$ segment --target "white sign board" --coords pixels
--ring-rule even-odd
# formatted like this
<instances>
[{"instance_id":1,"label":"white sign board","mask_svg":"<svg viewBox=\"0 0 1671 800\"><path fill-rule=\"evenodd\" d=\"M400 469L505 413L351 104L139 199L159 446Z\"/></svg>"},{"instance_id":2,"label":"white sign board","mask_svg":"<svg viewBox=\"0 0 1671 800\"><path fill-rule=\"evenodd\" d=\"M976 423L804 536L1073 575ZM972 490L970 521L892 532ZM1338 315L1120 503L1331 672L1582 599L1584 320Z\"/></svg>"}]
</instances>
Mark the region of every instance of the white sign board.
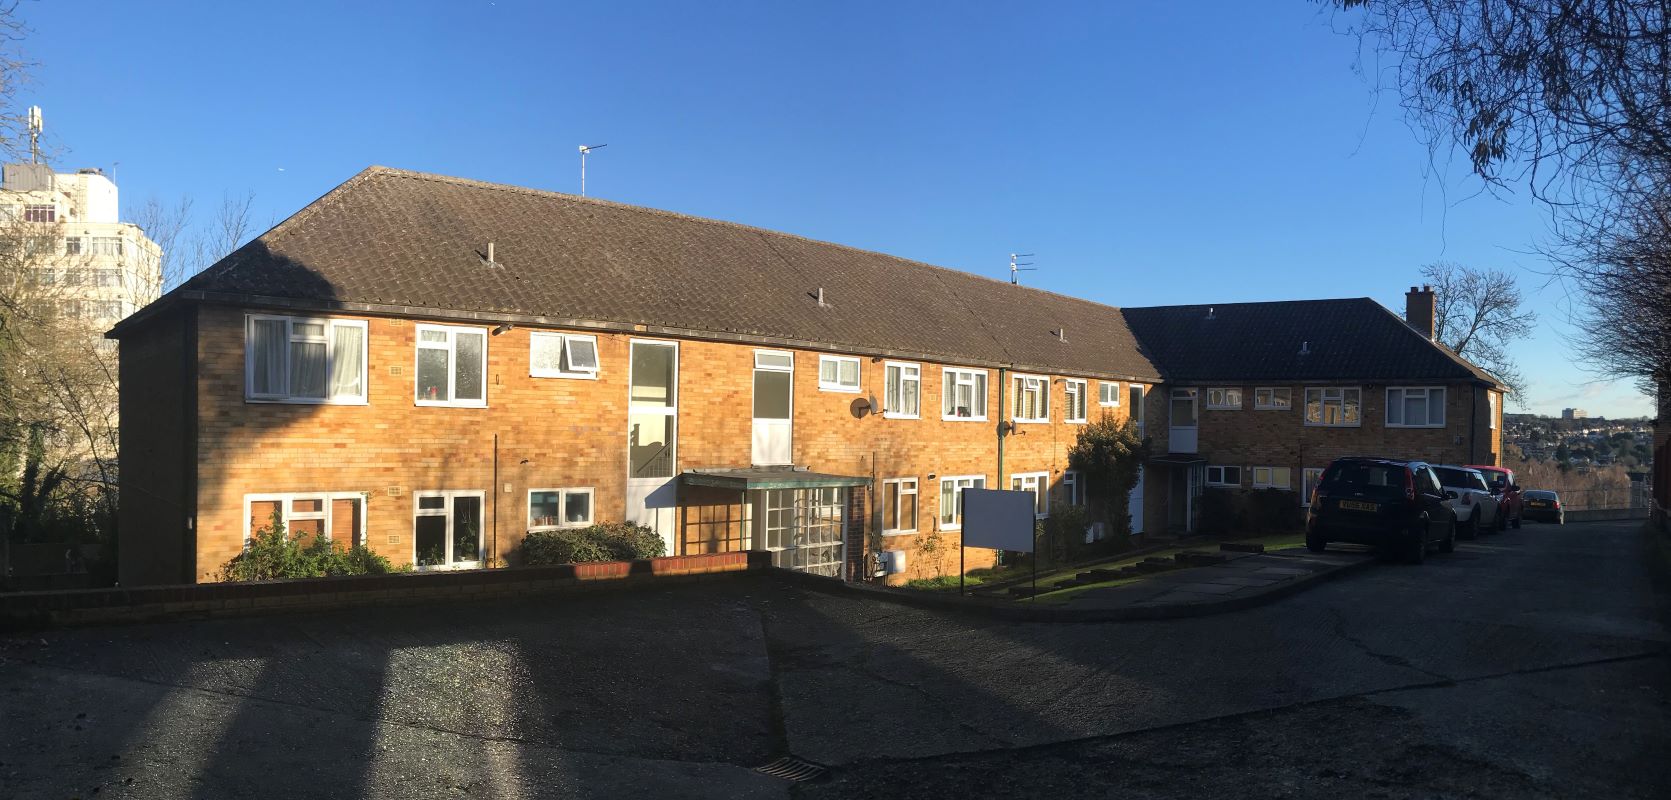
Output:
<instances>
[{"instance_id":1,"label":"white sign board","mask_svg":"<svg viewBox=\"0 0 1671 800\"><path fill-rule=\"evenodd\" d=\"M1035 496L1032 492L966 488L962 492L962 507L963 513L962 542L964 546L1024 552L1034 552L1035 530Z\"/></svg>"}]
</instances>

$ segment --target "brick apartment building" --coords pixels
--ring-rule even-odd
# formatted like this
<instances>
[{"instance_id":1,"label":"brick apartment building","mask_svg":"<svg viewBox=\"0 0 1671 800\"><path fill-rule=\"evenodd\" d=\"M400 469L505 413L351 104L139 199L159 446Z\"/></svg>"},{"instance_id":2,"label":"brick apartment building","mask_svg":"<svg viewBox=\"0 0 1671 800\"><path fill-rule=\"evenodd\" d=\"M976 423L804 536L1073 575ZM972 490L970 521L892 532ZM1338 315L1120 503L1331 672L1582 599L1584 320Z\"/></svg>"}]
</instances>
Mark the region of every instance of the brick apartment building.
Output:
<instances>
[{"instance_id":1,"label":"brick apartment building","mask_svg":"<svg viewBox=\"0 0 1671 800\"><path fill-rule=\"evenodd\" d=\"M1499 386L1368 300L1122 309L787 234L573 196L371 167L119 325L122 388L121 580L125 584L209 581L275 511L293 531L328 532L421 568L468 568L505 563L527 530L626 519L656 528L672 555L768 548L782 566L837 577L868 576L873 540L902 559L905 575L931 574L915 543L936 530L955 548L961 521L957 490L969 486L1036 490L1041 515L1054 504L1084 502L1084 489L1065 462L1079 425L1101 414L1136 419L1160 452L1134 496L1132 529L1190 528L1192 500L1211 482L1268 485L1293 488L1330 453L1397 451L1449 461L1495 459ZM990 563L990 553L970 550L970 568ZM1238 389L1244 411L1219 410Z\"/></svg>"}]
</instances>

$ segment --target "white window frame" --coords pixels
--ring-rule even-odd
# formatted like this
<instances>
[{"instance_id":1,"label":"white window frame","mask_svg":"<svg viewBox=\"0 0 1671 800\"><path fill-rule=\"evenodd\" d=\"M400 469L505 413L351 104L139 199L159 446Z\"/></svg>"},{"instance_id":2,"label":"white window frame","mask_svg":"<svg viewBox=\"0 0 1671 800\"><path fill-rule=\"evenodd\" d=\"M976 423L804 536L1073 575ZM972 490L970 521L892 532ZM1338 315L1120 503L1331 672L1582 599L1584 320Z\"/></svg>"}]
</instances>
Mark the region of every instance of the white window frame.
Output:
<instances>
[{"instance_id":1,"label":"white window frame","mask_svg":"<svg viewBox=\"0 0 1671 800\"><path fill-rule=\"evenodd\" d=\"M834 355L819 355L819 376L818 387L820 391L851 393L857 393L861 391L862 383L862 365L859 357ZM855 381L851 386L840 383L840 366L844 363L851 363L854 367ZM825 363L835 363L837 380L833 382L826 382L823 376Z\"/></svg>"},{"instance_id":2,"label":"white window frame","mask_svg":"<svg viewBox=\"0 0 1671 800\"><path fill-rule=\"evenodd\" d=\"M1082 507L1087 505L1086 488L1083 473L1077 470L1065 470L1061 482L1064 497L1064 501L1067 506L1075 506Z\"/></svg>"},{"instance_id":3,"label":"white window frame","mask_svg":"<svg viewBox=\"0 0 1671 800\"><path fill-rule=\"evenodd\" d=\"M1254 409L1266 411L1287 411L1292 410L1292 387L1256 387L1254 391ZM1261 393L1265 393L1266 399L1261 400ZM1277 400L1280 395L1281 401Z\"/></svg>"},{"instance_id":4,"label":"white window frame","mask_svg":"<svg viewBox=\"0 0 1671 800\"><path fill-rule=\"evenodd\" d=\"M984 370L950 367L942 367L942 419L946 421L973 422L986 422L990 388L988 372ZM947 405L955 405L954 389L960 386L969 386L974 400L972 411L979 412L966 417L948 413Z\"/></svg>"},{"instance_id":5,"label":"white window frame","mask_svg":"<svg viewBox=\"0 0 1671 800\"><path fill-rule=\"evenodd\" d=\"M1207 486L1223 488L1241 488L1243 467L1232 465L1210 465L1205 468L1205 481ZM1226 477L1225 470L1236 470L1236 476L1233 482ZM1214 479L1215 471L1218 477Z\"/></svg>"},{"instance_id":6,"label":"white window frame","mask_svg":"<svg viewBox=\"0 0 1671 800\"><path fill-rule=\"evenodd\" d=\"M486 328L429 324L415 324L414 329L413 392L414 404L418 406L482 408L487 407L487 396L490 383L487 367L490 334ZM457 400L457 361L456 338L459 332L481 333L483 342L481 358L482 392L481 399ZM419 379L418 358L422 349L445 349L448 353L448 401L418 399L417 383ZM448 340L444 348L438 343L422 341L423 331L439 331L447 334Z\"/></svg>"},{"instance_id":7,"label":"white window frame","mask_svg":"<svg viewBox=\"0 0 1671 800\"><path fill-rule=\"evenodd\" d=\"M587 379L596 380L601 369L601 355L598 349L596 337L592 335L572 334L543 331L532 331L529 338L529 373L531 377L544 378ZM594 357L598 363L592 368L575 368L565 369L539 368L535 366L535 349L541 341L548 341L555 339L560 350L560 364L567 365L573 363L571 345L573 341L585 341L591 343Z\"/></svg>"},{"instance_id":8,"label":"white window frame","mask_svg":"<svg viewBox=\"0 0 1671 800\"><path fill-rule=\"evenodd\" d=\"M1386 389L1385 427L1394 428L1446 428L1446 389L1441 386L1393 386ZM1417 394L1421 396L1426 406L1426 414L1430 421L1423 424L1409 424L1403 421L1404 409L1404 401ZM1440 418L1436 423L1431 421L1436 398ZM1397 423L1393 421L1395 407L1400 419ZM1393 398L1395 392L1400 393L1396 405Z\"/></svg>"},{"instance_id":9,"label":"white window frame","mask_svg":"<svg viewBox=\"0 0 1671 800\"><path fill-rule=\"evenodd\" d=\"M1302 475L1301 491L1302 491L1301 503L1302 507L1310 507L1312 494L1322 477L1326 468L1314 467L1306 467L1301 469Z\"/></svg>"},{"instance_id":10,"label":"white window frame","mask_svg":"<svg viewBox=\"0 0 1671 800\"><path fill-rule=\"evenodd\" d=\"M1292 491L1292 471L1291 467L1265 466L1255 466L1250 468L1252 473L1252 486L1256 489L1272 488ZM1281 470L1285 478L1283 482L1279 484L1274 482L1277 470ZM1260 477L1262 471L1265 478Z\"/></svg>"},{"instance_id":11,"label":"white window frame","mask_svg":"<svg viewBox=\"0 0 1671 800\"><path fill-rule=\"evenodd\" d=\"M1051 382L1049 376L1016 373L1011 376L1014 393L1014 405L1012 411L1012 421L1019 423L1050 423L1050 392ZM1037 388L1040 398L1039 410L1042 412L1042 416L1024 417L1020 414L1023 404L1023 394L1030 385Z\"/></svg>"},{"instance_id":12,"label":"white window frame","mask_svg":"<svg viewBox=\"0 0 1671 800\"><path fill-rule=\"evenodd\" d=\"M1098 405L1102 407L1117 407L1121 405L1121 384L1116 381L1099 381L1098 385L1099 391Z\"/></svg>"},{"instance_id":13,"label":"white window frame","mask_svg":"<svg viewBox=\"0 0 1671 800\"><path fill-rule=\"evenodd\" d=\"M1049 472L1027 472L1025 473L1012 473L1009 489L1013 491L1030 491L1035 493L1035 519L1044 519L1050 516L1049 505Z\"/></svg>"},{"instance_id":14,"label":"white window frame","mask_svg":"<svg viewBox=\"0 0 1671 800\"><path fill-rule=\"evenodd\" d=\"M890 419L920 419L923 398L921 364L913 362L885 361L884 366L884 382L883 417ZM902 387L905 382L915 382L917 386L917 411L909 413L902 411L888 411L892 398L890 394L891 381L887 377L887 373L896 368L900 370Z\"/></svg>"},{"instance_id":15,"label":"white window frame","mask_svg":"<svg viewBox=\"0 0 1671 800\"><path fill-rule=\"evenodd\" d=\"M556 488L539 488L529 489L527 495L527 531L555 530L570 528L582 528L591 526L596 518L596 496L594 487L560 487ZM566 516L567 501L570 495L584 495L588 496L587 519L581 522L561 522L555 525L534 525L532 502L534 494L554 492L558 494L557 506L559 511L559 517Z\"/></svg>"},{"instance_id":16,"label":"white window frame","mask_svg":"<svg viewBox=\"0 0 1671 800\"><path fill-rule=\"evenodd\" d=\"M1306 387L1302 395L1302 414L1304 418L1304 425L1310 427L1336 427L1340 428L1361 427L1363 418L1363 404L1361 387L1343 386L1329 386L1325 387ZM1327 423L1322 421L1327 416L1324 411L1330 403L1329 393L1335 392L1339 395L1333 401L1341 407L1341 418L1345 418L1345 398L1347 392L1356 392L1358 400L1358 416L1356 422ZM1319 417L1317 421L1312 421L1309 416L1310 396L1312 392L1319 392Z\"/></svg>"},{"instance_id":17,"label":"white window frame","mask_svg":"<svg viewBox=\"0 0 1671 800\"><path fill-rule=\"evenodd\" d=\"M1088 397L1089 381L1082 379L1064 379L1064 407L1065 423L1088 423L1088 413L1089 401ZM1073 398L1077 392L1077 403ZM1075 414L1076 409L1079 413Z\"/></svg>"},{"instance_id":18,"label":"white window frame","mask_svg":"<svg viewBox=\"0 0 1671 800\"><path fill-rule=\"evenodd\" d=\"M1242 410L1243 404L1242 389L1238 387L1212 387L1204 390L1203 403L1204 410ZM1215 401L1215 392L1218 399Z\"/></svg>"},{"instance_id":19,"label":"white window frame","mask_svg":"<svg viewBox=\"0 0 1671 800\"><path fill-rule=\"evenodd\" d=\"M330 540L333 526L333 500L356 500L361 504L360 525L355 534L358 543L367 544L366 529L368 522L368 496L360 492L292 492L287 493L262 493L246 494L243 499L244 537L244 548L248 548L256 529L265 525L265 520L258 526L252 518L252 505L258 502L278 502L281 520L285 524L288 537L291 520L322 519L325 539ZM323 512L311 512L297 513L290 510L294 500L323 499ZM348 542L350 548L357 542Z\"/></svg>"},{"instance_id":20,"label":"white window frame","mask_svg":"<svg viewBox=\"0 0 1671 800\"><path fill-rule=\"evenodd\" d=\"M364 405L368 404L369 352L369 324L364 320L335 319L263 314L246 314L245 333L245 402L250 403L270 403L316 405ZM291 396L288 391L291 371L291 345L297 341L294 331L297 324L319 324L324 326L326 395L321 398ZM285 362L281 371L286 385L286 392L258 394L253 390L256 364L252 331L257 321L277 321L285 324ZM335 350L335 330L340 327L358 328L361 341L359 386L361 391L356 395L334 395L330 394L331 380L337 356Z\"/></svg>"},{"instance_id":21,"label":"white window frame","mask_svg":"<svg viewBox=\"0 0 1671 800\"><path fill-rule=\"evenodd\" d=\"M936 516L937 530L961 530L962 525L961 492L962 488L985 488L985 475L962 475L960 476L944 476L939 479L939 499ZM950 509L944 504L945 490L948 483L952 484L953 500ZM948 510L952 510L952 521L948 522Z\"/></svg>"},{"instance_id":22,"label":"white window frame","mask_svg":"<svg viewBox=\"0 0 1671 800\"><path fill-rule=\"evenodd\" d=\"M415 571L440 571L478 568L482 566L487 545L486 523L488 511L484 492L479 490L426 490L412 492L412 564ZM454 528L454 500L461 497L474 497L481 500L479 507L478 551L475 560L443 563L438 565L419 565L418 543L416 530L418 516L444 516L447 522L444 558L448 555L456 539ZM420 507L420 499L430 497L442 497L446 500L442 509L424 509Z\"/></svg>"},{"instance_id":23,"label":"white window frame","mask_svg":"<svg viewBox=\"0 0 1671 800\"><path fill-rule=\"evenodd\" d=\"M887 519L887 501L885 497L882 506L883 520L882 529L883 535L899 535L916 533L921 510L920 484L916 477L900 477L883 480L883 489L885 494L893 499L895 510L902 506L902 497L908 495L914 497L913 514L908 527L890 527L896 520Z\"/></svg>"}]
</instances>

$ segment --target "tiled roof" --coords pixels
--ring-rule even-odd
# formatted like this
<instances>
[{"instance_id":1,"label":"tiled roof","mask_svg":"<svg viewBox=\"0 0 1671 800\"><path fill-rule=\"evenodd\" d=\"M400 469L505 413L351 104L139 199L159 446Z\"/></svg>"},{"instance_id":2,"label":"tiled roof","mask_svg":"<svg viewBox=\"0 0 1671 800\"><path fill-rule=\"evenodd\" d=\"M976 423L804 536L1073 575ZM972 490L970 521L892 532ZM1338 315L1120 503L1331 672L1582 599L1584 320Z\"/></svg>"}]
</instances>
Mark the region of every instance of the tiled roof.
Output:
<instances>
[{"instance_id":1,"label":"tiled roof","mask_svg":"<svg viewBox=\"0 0 1671 800\"><path fill-rule=\"evenodd\" d=\"M1413 330L1400 318L1371 298L1124 308L1123 314L1151 360L1161 367L1168 380L1183 382L1252 382L1263 381L1356 380L1372 382L1423 381L1478 381L1499 384L1491 375Z\"/></svg>"},{"instance_id":2,"label":"tiled roof","mask_svg":"<svg viewBox=\"0 0 1671 800\"><path fill-rule=\"evenodd\" d=\"M408 310L414 317L435 309L564 324L637 325L747 340L779 340L867 354L900 353L959 363L1000 365L1070 374L1157 379L1160 373L1139 349L1119 309L900 258L752 227L556 193L372 166L187 282L172 294L197 299L253 298ZM494 243L494 267L484 259L487 243ZM827 306L816 300L821 286Z\"/></svg>"}]
</instances>

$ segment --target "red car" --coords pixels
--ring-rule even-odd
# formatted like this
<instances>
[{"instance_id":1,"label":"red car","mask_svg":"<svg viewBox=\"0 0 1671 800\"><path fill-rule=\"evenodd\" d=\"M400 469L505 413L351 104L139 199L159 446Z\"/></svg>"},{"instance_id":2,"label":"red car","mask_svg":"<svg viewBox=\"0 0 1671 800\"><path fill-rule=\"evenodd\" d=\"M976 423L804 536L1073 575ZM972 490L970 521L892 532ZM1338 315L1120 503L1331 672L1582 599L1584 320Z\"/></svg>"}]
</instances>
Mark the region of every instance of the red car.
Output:
<instances>
[{"instance_id":1,"label":"red car","mask_svg":"<svg viewBox=\"0 0 1671 800\"><path fill-rule=\"evenodd\" d=\"M1497 497L1506 518L1513 528L1521 528L1524 511L1524 500L1521 489L1515 482L1514 470L1502 467L1477 465L1466 465L1470 468L1478 470L1485 476L1492 494Z\"/></svg>"}]
</instances>

